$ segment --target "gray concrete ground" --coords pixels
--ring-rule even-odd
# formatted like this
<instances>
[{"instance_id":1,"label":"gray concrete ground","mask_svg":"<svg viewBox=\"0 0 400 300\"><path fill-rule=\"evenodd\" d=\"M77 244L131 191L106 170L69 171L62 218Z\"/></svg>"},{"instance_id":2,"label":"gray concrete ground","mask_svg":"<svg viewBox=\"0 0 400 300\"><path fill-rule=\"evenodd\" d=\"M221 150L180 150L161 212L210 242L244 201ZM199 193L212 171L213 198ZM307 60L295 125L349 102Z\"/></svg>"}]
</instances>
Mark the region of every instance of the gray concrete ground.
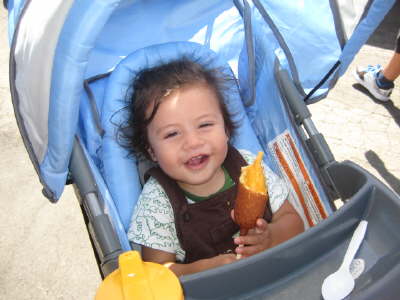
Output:
<instances>
[{"instance_id":1,"label":"gray concrete ground","mask_svg":"<svg viewBox=\"0 0 400 300\"><path fill-rule=\"evenodd\" d=\"M0 8L0 176L0 258L0 299L52 299L92 299L100 282L98 272L79 208L71 188L67 187L62 197L57 205L50 204L41 194L41 187L21 140L14 118L8 86L8 53L6 12ZM378 177L399 194L400 191L400 79L396 81L397 86L392 95L392 101L382 104L372 99L360 86L356 85L352 77L355 66L380 63L385 64L391 56L396 32L399 27L400 4L396 7L361 50L348 70L325 100L310 106L316 126L325 136L337 160L352 160Z\"/></svg>"}]
</instances>

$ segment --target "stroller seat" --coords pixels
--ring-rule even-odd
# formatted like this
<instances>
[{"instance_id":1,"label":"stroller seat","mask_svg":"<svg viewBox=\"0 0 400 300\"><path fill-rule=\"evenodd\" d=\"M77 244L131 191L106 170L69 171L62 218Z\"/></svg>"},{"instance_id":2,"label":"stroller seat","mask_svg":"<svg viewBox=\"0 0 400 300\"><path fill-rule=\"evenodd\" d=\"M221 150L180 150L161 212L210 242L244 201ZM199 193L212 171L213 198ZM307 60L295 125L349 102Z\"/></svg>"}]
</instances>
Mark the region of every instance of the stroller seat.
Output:
<instances>
[{"instance_id":1,"label":"stroller seat","mask_svg":"<svg viewBox=\"0 0 400 300\"><path fill-rule=\"evenodd\" d=\"M304 233L280 245L257 255L224 267L181 277L180 280L188 299L197 299L203 295L210 296L211 290L214 299L240 295L244 291L255 291L256 295L269 294L270 299L293 298L306 298L308 294L318 295L322 279L337 265L343 254L343 250L357 222L362 218L377 220L376 216L369 216L372 206L376 204L375 198L387 199L381 193L382 184L365 174L352 164L334 165L330 168L343 199L352 198L351 202L343 209L338 211L319 226L312 227ZM202 64L212 67L221 67L224 72L232 73L230 66L213 51L201 45L191 42L170 42L140 49L135 51L123 59L113 70L105 83L101 113L101 124L105 132L98 152L101 163L101 172L110 195L105 194L104 200L114 226L124 230L116 230L123 252L132 249L126 234L141 188L137 157L128 157L128 152L119 145L116 138L116 131L120 123L124 121L126 101L130 86L137 73L143 69L174 60L184 56ZM241 122L232 144L238 148L244 148L254 152L266 149L260 143L251 125L239 94L238 86L234 86L227 95L228 107L235 112L235 118ZM365 243L359 254L367 259L363 281L366 285L371 274L382 271L382 266L376 263L380 258L386 255L391 259L396 252L387 249L397 249L396 239L383 238L388 245L381 251L376 251L379 241L373 240ZM358 178L359 185L351 186L346 182L340 182L345 178L344 174ZM392 207L394 202L387 200L383 207ZM304 291L299 294L299 286L309 286ZM372 285L367 293L376 291L376 285ZM249 274L259 274L247 281ZM220 287L229 284L231 288L227 290ZM370 186L379 186L379 193L374 189ZM397 211L394 207L388 211ZM265 270L274 270L274 272L265 272Z\"/></svg>"}]
</instances>

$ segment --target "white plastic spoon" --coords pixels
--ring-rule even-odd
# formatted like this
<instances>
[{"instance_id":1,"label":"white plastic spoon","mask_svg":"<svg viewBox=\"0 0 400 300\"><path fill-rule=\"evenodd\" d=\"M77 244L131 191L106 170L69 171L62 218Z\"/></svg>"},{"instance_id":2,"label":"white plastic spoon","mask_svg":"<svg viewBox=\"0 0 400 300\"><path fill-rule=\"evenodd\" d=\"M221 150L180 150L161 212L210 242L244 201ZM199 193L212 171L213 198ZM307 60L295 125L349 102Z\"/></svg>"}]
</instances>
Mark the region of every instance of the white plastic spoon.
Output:
<instances>
[{"instance_id":1,"label":"white plastic spoon","mask_svg":"<svg viewBox=\"0 0 400 300\"><path fill-rule=\"evenodd\" d=\"M368 221L362 220L359 224L355 230L344 257L341 265L339 269L335 272L326 277L322 285L322 295L325 300L338 300L342 299L348 295L353 289L355 284L354 280L350 272L350 265L365 235Z\"/></svg>"}]
</instances>

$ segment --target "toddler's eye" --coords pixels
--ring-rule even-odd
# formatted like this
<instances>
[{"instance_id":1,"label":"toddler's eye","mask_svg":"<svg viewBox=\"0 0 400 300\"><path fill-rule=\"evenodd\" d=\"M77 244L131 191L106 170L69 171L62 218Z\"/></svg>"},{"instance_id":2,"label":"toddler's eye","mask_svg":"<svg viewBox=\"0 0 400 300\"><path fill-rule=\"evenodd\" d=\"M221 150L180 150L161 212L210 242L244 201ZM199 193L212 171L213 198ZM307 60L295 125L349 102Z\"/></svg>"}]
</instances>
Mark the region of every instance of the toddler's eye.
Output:
<instances>
[{"instance_id":1,"label":"toddler's eye","mask_svg":"<svg viewBox=\"0 0 400 300\"><path fill-rule=\"evenodd\" d=\"M200 124L200 126L198 127L202 128L209 127L215 125L211 122L208 122Z\"/></svg>"},{"instance_id":2,"label":"toddler's eye","mask_svg":"<svg viewBox=\"0 0 400 300\"><path fill-rule=\"evenodd\" d=\"M172 138L173 137L177 135L178 134L175 130L175 132L171 132L166 134L164 137L164 139Z\"/></svg>"}]
</instances>

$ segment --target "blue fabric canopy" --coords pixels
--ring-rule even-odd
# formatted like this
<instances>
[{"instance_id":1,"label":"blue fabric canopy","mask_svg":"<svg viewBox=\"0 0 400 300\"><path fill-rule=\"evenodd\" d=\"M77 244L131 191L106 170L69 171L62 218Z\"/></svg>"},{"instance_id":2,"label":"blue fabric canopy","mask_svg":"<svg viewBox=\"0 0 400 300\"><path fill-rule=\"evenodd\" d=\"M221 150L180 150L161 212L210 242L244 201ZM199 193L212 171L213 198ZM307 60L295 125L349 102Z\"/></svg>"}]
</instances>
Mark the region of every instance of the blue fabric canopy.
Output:
<instances>
[{"instance_id":1,"label":"blue fabric canopy","mask_svg":"<svg viewBox=\"0 0 400 300\"><path fill-rule=\"evenodd\" d=\"M112 70L120 61L131 53L146 46L170 42L192 41L210 48L228 63L239 80L242 96L253 88L248 82L249 76L247 42L245 35L244 12L246 1L169 1L161 0L147 1L101 0L56 0L49 2L38 1L10 0L9 5L9 31L12 42L11 57L12 65L11 89L21 130L27 149L48 197L54 202L60 197L68 174L68 167L74 136L79 130L79 114L87 108L82 82L86 78ZM255 0L249 1L250 15L247 19L253 34L251 38L255 51L256 100L252 106L247 108L249 119L263 147L286 127L292 127L286 118L267 119L263 116L282 109L275 99L279 96L273 73L275 61L279 61L282 67L289 70L293 80L302 95L309 93L339 60L342 64L308 101L312 102L324 96L347 67L356 53L396 0L365 1L366 13L353 15L361 17L353 26L345 26L348 19L342 11L355 9L350 2L344 10L340 1L275 1ZM91 156L100 142L95 133L89 138L85 139ZM95 90L98 107L102 107L102 86ZM346 37L344 28L350 28Z\"/></svg>"}]
</instances>

